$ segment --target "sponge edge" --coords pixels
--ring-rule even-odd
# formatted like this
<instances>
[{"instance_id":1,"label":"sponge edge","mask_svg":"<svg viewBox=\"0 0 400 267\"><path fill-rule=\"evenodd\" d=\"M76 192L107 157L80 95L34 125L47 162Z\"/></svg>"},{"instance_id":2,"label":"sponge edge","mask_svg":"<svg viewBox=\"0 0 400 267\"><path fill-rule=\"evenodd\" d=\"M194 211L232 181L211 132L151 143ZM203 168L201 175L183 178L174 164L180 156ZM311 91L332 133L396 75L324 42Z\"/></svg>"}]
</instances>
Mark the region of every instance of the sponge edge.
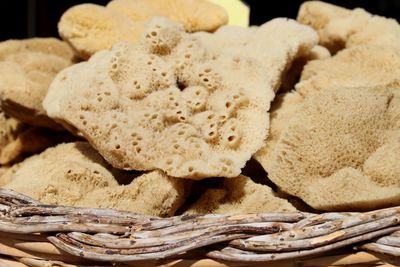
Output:
<instances>
[{"instance_id":1,"label":"sponge edge","mask_svg":"<svg viewBox=\"0 0 400 267\"><path fill-rule=\"evenodd\" d=\"M257 184L248 177L241 175L233 179L225 179L221 189L209 189L193 204L184 212L188 214L207 214L211 213L232 214L254 213L269 212L284 212L297 211L287 200L277 197L272 190L272 189L265 185Z\"/></svg>"},{"instance_id":2,"label":"sponge edge","mask_svg":"<svg viewBox=\"0 0 400 267\"><path fill-rule=\"evenodd\" d=\"M43 104L50 117L65 121L80 131L108 162L117 168L128 170L152 170L159 169L174 177L197 179L209 177L237 177L245 163L263 144L268 128L268 109L274 93L259 62L244 56L222 55L213 53L196 38L184 32L181 26L165 18L158 17L150 21L138 44L120 43L116 44L111 51L103 51L95 54L89 61L74 65L61 72L53 82Z\"/></svg>"},{"instance_id":3,"label":"sponge edge","mask_svg":"<svg viewBox=\"0 0 400 267\"><path fill-rule=\"evenodd\" d=\"M128 185L123 185L98 189L90 192L82 199L76 203L76 206L95 208L109 208L119 210L135 212L137 213L164 217L173 216L177 210L184 202L190 186L190 181L186 181L181 179L169 177L159 171L153 171L137 177Z\"/></svg>"},{"instance_id":4,"label":"sponge edge","mask_svg":"<svg viewBox=\"0 0 400 267\"><path fill-rule=\"evenodd\" d=\"M277 184L283 191L301 198L314 209L329 210L355 209L363 210L400 204L400 175L398 167L392 161L400 159L399 150L392 150L391 147L398 147L400 133L399 120L400 108L398 91L382 88L331 88L311 94L289 122L271 153L270 161L262 162L271 180ZM382 157L383 153L391 157ZM381 161L378 165L377 160Z\"/></svg>"}]
</instances>

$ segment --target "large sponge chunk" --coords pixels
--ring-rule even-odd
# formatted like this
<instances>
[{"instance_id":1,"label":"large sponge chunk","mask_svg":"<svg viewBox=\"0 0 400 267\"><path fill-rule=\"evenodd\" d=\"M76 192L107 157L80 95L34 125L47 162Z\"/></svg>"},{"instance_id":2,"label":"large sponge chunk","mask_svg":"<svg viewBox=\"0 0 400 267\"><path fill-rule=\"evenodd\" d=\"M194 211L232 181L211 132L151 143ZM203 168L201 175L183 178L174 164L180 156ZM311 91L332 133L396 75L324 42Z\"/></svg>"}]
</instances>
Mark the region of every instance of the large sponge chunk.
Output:
<instances>
[{"instance_id":1,"label":"large sponge chunk","mask_svg":"<svg viewBox=\"0 0 400 267\"><path fill-rule=\"evenodd\" d=\"M130 211L149 215L162 216L172 216L185 200L190 184L184 180L170 177L157 171L141 174L121 171L113 168L86 142L76 142L62 144L49 149L38 155L31 157L7 170L1 177L1 184L7 183L4 188L12 189L47 204L97 208L110 208L118 210ZM119 185L118 181L131 182L127 185Z\"/></svg>"},{"instance_id":2,"label":"large sponge chunk","mask_svg":"<svg viewBox=\"0 0 400 267\"><path fill-rule=\"evenodd\" d=\"M11 177L10 182L5 187L21 193L47 204L64 205L74 205L77 201L85 196L89 192L99 188L113 186L117 186L118 182L114 178L111 169L98 153L87 143L83 142L62 144L48 149L42 153L31 157L22 162Z\"/></svg>"},{"instance_id":3,"label":"large sponge chunk","mask_svg":"<svg viewBox=\"0 0 400 267\"><path fill-rule=\"evenodd\" d=\"M119 43L110 51L103 51L96 54L87 62L80 63L64 70L56 77L43 103L48 115L71 125L81 132L108 162L117 168L129 170L150 170L161 169L171 176L198 179L208 177L235 177L239 175L243 166L262 145L267 135L268 123L268 110L274 95L270 82L265 76L262 65L257 61L243 56L219 55L209 50L195 37L184 32L180 26L164 18L156 18L151 21L138 44Z\"/></svg>"},{"instance_id":4,"label":"large sponge chunk","mask_svg":"<svg viewBox=\"0 0 400 267\"><path fill-rule=\"evenodd\" d=\"M288 122L287 127L283 129L278 140L269 153L269 160L261 162L269 174L269 178L279 186L283 191L299 197L314 208L323 210L370 209L400 204L400 173L397 163L400 158L400 150L396 149L400 143L400 95L397 90L381 88L332 88L316 92L308 96Z\"/></svg>"},{"instance_id":5,"label":"large sponge chunk","mask_svg":"<svg viewBox=\"0 0 400 267\"><path fill-rule=\"evenodd\" d=\"M82 58L88 58L95 53L104 49L110 49L113 44L122 41L134 43L138 40L143 31L148 20L155 16L164 16L183 24L186 31L190 32L199 31L214 31L219 27L227 23L228 17L225 10L221 7L204 0L115 0L108 3L106 7L93 4L84 4L75 6L66 11L61 18L58 27L60 36L65 40L72 45Z\"/></svg>"},{"instance_id":6,"label":"large sponge chunk","mask_svg":"<svg viewBox=\"0 0 400 267\"><path fill-rule=\"evenodd\" d=\"M65 43L54 38L32 38L34 39L16 40L9 40L0 43L0 101L1 109L7 114L20 120L34 125L55 128L61 128L56 123L46 116L46 112L43 110L42 103L43 99L47 92L49 85L57 73L64 68L74 63L74 54L71 48Z\"/></svg>"}]
</instances>

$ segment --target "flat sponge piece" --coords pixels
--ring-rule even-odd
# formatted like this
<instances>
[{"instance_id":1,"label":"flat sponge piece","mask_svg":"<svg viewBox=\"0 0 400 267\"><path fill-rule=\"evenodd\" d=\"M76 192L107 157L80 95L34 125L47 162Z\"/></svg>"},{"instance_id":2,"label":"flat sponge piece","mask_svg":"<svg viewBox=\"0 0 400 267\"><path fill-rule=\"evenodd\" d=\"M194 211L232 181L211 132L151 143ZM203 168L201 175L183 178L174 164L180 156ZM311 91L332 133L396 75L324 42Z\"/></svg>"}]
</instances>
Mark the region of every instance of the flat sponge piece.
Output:
<instances>
[{"instance_id":1,"label":"flat sponge piece","mask_svg":"<svg viewBox=\"0 0 400 267\"><path fill-rule=\"evenodd\" d=\"M74 55L72 49L65 43L54 38L32 38L34 39L16 40L9 40L0 43L0 101L1 109L7 114L20 120L34 125L55 128L61 128L56 123L46 116L46 114L42 107L42 102L45 95L52 80L60 70L74 63Z\"/></svg>"},{"instance_id":2,"label":"flat sponge piece","mask_svg":"<svg viewBox=\"0 0 400 267\"><path fill-rule=\"evenodd\" d=\"M294 20L283 18L278 18L267 22L259 27L243 28L236 26L223 26L214 33L205 33L203 32L195 33L207 47L219 54L224 53L229 53L233 55L237 55L250 57L260 61L263 66L265 71L265 75L269 77L270 83L276 92L280 87L286 73L297 58L308 57L312 50L318 44L318 34L310 27L302 25Z\"/></svg>"},{"instance_id":3,"label":"flat sponge piece","mask_svg":"<svg viewBox=\"0 0 400 267\"><path fill-rule=\"evenodd\" d=\"M346 48L358 45L366 45L364 44L387 46L399 46L400 38L400 24L394 19L386 18L379 16L373 15L360 8L352 10L347 9L323 2L315 1L307 1L301 5L298 15L297 20L302 23L311 26L318 32L320 39L320 43L334 52L346 47Z\"/></svg>"},{"instance_id":4,"label":"flat sponge piece","mask_svg":"<svg viewBox=\"0 0 400 267\"><path fill-rule=\"evenodd\" d=\"M133 179L130 184L110 187L101 188L90 192L83 198L76 203L76 206L95 208L107 208L126 211L130 211L142 214L158 216L164 217L173 216L177 210L183 203L188 192L188 188L189 182L181 179L170 177L159 171L153 171L144 174Z\"/></svg>"},{"instance_id":5,"label":"flat sponge piece","mask_svg":"<svg viewBox=\"0 0 400 267\"><path fill-rule=\"evenodd\" d=\"M251 213L274 212L286 212L297 211L286 199L278 198L268 186L255 183L248 177L241 175L233 179L225 179L222 188L218 189L209 189L193 204L184 212L188 214L236 214Z\"/></svg>"},{"instance_id":6,"label":"flat sponge piece","mask_svg":"<svg viewBox=\"0 0 400 267\"><path fill-rule=\"evenodd\" d=\"M400 88L400 50L394 47L386 47L371 45L359 45L339 51L337 54L330 58L310 61L305 66L301 75L300 81L295 87L300 94L305 95L316 90L321 90L326 88L335 86L340 87L374 87L378 86L387 87Z\"/></svg>"},{"instance_id":7,"label":"flat sponge piece","mask_svg":"<svg viewBox=\"0 0 400 267\"><path fill-rule=\"evenodd\" d=\"M61 18L58 25L59 33L62 38L72 45L81 57L86 59L98 51L111 48L113 44L122 41L134 43L138 40L143 31L148 20L155 16L163 16L168 17L176 22L182 23L186 31L190 32L201 31L215 31L219 27L227 23L228 19L226 11L221 7L205 0L115 0L108 3L106 7L93 4L84 4L75 6L66 11Z\"/></svg>"},{"instance_id":8,"label":"flat sponge piece","mask_svg":"<svg viewBox=\"0 0 400 267\"><path fill-rule=\"evenodd\" d=\"M400 204L400 174L397 162L400 158L400 150L396 149L400 146L400 95L397 90L381 88L332 88L313 93L308 96L295 115L291 118L270 155L270 160L262 163L272 181L278 185L283 191L301 198L313 208L321 210L365 210Z\"/></svg>"},{"instance_id":9,"label":"flat sponge piece","mask_svg":"<svg viewBox=\"0 0 400 267\"><path fill-rule=\"evenodd\" d=\"M118 43L111 51L103 51L96 54L87 62L77 64L62 71L53 82L43 104L49 116L68 123L80 131L108 162L117 168L128 170L164 170L169 176L196 179L208 177L237 177L245 163L262 146L267 135L269 117L268 110L274 95L271 85L263 74L264 70L259 62L246 57L213 54L197 39L169 20L160 17L154 19L148 26L139 44Z\"/></svg>"}]
</instances>

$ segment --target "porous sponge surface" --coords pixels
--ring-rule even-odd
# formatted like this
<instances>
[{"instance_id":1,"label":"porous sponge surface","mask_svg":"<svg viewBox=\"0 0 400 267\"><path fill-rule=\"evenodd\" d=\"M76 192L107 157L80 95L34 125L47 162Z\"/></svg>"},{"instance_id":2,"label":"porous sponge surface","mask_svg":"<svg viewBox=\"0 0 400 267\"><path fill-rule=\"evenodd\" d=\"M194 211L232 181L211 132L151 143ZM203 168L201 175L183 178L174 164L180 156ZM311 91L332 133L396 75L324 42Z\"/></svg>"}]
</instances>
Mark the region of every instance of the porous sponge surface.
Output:
<instances>
[{"instance_id":1,"label":"porous sponge surface","mask_svg":"<svg viewBox=\"0 0 400 267\"><path fill-rule=\"evenodd\" d=\"M236 177L247 160L262 146L267 134L269 118L268 111L274 92L259 62L250 58L228 54L217 54L210 51L196 38L184 32L180 26L165 18L155 18L150 22L138 44L119 43L110 51L103 51L96 54L87 62L75 65L62 71L53 82L43 104L49 116L65 121L79 130L110 164L115 167L130 170L148 170L161 169L171 176L197 179L216 176Z\"/></svg>"},{"instance_id":2,"label":"porous sponge surface","mask_svg":"<svg viewBox=\"0 0 400 267\"><path fill-rule=\"evenodd\" d=\"M398 91L385 88L332 88L317 92L309 96L298 109L298 113L292 116L270 153L270 160L263 163L271 180L288 193L300 197L308 204L317 209L327 210L354 209L370 209L400 203L400 176L399 169L395 162L400 161L400 154L397 149L400 141L399 115L400 111L400 96Z\"/></svg>"}]
</instances>

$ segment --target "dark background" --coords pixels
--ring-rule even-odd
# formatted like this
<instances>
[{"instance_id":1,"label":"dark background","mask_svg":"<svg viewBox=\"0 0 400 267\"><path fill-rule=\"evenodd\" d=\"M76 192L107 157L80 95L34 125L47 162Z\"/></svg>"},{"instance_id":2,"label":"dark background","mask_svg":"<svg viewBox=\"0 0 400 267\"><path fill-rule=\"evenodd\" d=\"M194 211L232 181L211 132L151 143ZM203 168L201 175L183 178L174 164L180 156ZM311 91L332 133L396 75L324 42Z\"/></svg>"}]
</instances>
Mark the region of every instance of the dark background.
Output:
<instances>
[{"instance_id":1,"label":"dark background","mask_svg":"<svg viewBox=\"0 0 400 267\"><path fill-rule=\"evenodd\" d=\"M37 36L39 37L58 36L57 31L57 22L64 11L68 8L74 5L86 2L90 2L104 5L110 0L89 0L85 1L79 0L1 0L0 5L0 41L12 38L17 39ZM295 18L300 4L305 1L291 0L270 1L264 0L247 0L246 2L251 6L251 24L258 25L275 17L286 17ZM400 21L400 0L328 0L328 2L343 6L349 8L362 7L372 13L395 18Z\"/></svg>"}]
</instances>

